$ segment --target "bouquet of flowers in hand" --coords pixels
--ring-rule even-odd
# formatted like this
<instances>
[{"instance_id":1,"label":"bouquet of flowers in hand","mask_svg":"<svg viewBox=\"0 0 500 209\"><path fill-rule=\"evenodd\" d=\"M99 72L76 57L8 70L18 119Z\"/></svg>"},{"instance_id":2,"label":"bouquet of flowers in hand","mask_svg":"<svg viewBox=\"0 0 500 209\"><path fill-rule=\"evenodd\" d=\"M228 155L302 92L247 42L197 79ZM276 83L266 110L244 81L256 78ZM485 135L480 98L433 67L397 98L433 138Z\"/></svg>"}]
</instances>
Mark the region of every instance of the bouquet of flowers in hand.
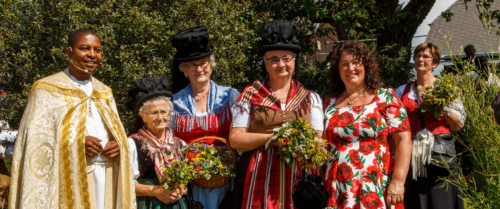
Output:
<instances>
[{"instance_id":1,"label":"bouquet of flowers in hand","mask_svg":"<svg viewBox=\"0 0 500 209\"><path fill-rule=\"evenodd\" d=\"M292 164L294 158L298 158L307 169L317 165L319 167L325 164L331 157L331 155L328 149L328 142L324 139L319 138L316 132L311 125L300 119L289 122L285 123L279 128L274 128L274 134L266 144L266 148L270 145L278 147L278 151L286 163L290 165Z\"/></svg>"},{"instance_id":2,"label":"bouquet of flowers in hand","mask_svg":"<svg viewBox=\"0 0 500 209\"><path fill-rule=\"evenodd\" d=\"M454 85L455 80L453 76L443 76L434 83L434 88L426 88L422 96L424 101L421 105L420 108L422 112L429 112L433 114L435 118L439 118L445 106L446 106L456 99L459 95L459 88Z\"/></svg>"},{"instance_id":3,"label":"bouquet of flowers in hand","mask_svg":"<svg viewBox=\"0 0 500 209\"><path fill-rule=\"evenodd\" d=\"M169 189L176 187L184 187L192 180L196 177L196 172L195 172L193 167L185 161L181 159L175 159L166 167L162 171L164 175L163 178L163 187L168 190Z\"/></svg>"}]
</instances>

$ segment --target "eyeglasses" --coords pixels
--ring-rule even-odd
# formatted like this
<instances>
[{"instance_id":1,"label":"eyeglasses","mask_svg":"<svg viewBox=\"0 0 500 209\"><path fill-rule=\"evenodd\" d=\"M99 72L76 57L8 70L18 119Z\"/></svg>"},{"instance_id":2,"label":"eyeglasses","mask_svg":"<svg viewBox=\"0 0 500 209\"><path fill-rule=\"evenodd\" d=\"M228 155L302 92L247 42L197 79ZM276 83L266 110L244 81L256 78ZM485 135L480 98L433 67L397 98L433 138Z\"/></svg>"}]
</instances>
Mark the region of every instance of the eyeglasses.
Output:
<instances>
[{"instance_id":1,"label":"eyeglasses","mask_svg":"<svg viewBox=\"0 0 500 209\"><path fill-rule=\"evenodd\" d=\"M281 62L281 61L286 64L290 62L296 58L293 56L288 56L290 57L278 58L279 57L264 58L265 61L270 62L273 64L277 64Z\"/></svg>"},{"instance_id":2,"label":"eyeglasses","mask_svg":"<svg viewBox=\"0 0 500 209\"><path fill-rule=\"evenodd\" d=\"M423 54L417 54L414 56L414 60L419 60L417 59L421 58L425 60L429 60L433 59L433 57L429 55Z\"/></svg>"},{"instance_id":3,"label":"eyeglasses","mask_svg":"<svg viewBox=\"0 0 500 209\"><path fill-rule=\"evenodd\" d=\"M159 111L147 112L144 113L154 118L158 118L156 117L160 116L164 117L170 115L170 111L160 110Z\"/></svg>"},{"instance_id":4,"label":"eyeglasses","mask_svg":"<svg viewBox=\"0 0 500 209\"><path fill-rule=\"evenodd\" d=\"M183 67L188 68L186 69L195 70L199 68L197 67L201 67L202 69L206 69L210 63L209 60L199 60L201 61L196 61L186 62L182 63Z\"/></svg>"}]
</instances>

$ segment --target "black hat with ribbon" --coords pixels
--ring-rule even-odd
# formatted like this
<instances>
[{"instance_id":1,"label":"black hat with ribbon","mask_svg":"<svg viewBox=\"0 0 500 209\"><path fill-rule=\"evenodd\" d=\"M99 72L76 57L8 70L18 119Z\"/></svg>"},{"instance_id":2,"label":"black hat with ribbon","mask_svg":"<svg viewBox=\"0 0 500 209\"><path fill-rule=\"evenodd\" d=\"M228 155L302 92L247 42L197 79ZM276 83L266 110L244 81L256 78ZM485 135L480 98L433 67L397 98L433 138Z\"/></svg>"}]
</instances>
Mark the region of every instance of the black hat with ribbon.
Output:
<instances>
[{"instance_id":1,"label":"black hat with ribbon","mask_svg":"<svg viewBox=\"0 0 500 209\"><path fill-rule=\"evenodd\" d=\"M260 29L259 31L261 36L260 49L259 48L260 53L264 53L270 50L288 50L292 51L297 54L301 52L301 47L298 40L296 36L297 28L294 22L285 20L272 20L274 21L264 23L260 25Z\"/></svg>"},{"instance_id":2,"label":"black hat with ribbon","mask_svg":"<svg viewBox=\"0 0 500 209\"><path fill-rule=\"evenodd\" d=\"M128 91L129 100L127 104L130 109L137 113L142 104L148 100L159 96L163 96L171 98L173 94L169 90L169 84L166 77L144 77L146 78L141 78L134 81L134 87Z\"/></svg>"},{"instance_id":3,"label":"black hat with ribbon","mask_svg":"<svg viewBox=\"0 0 500 209\"><path fill-rule=\"evenodd\" d=\"M177 33L170 39L172 44L176 49L176 53L174 57L172 68L172 78L175 82L173 83L172 88L173 92L175 93L179 91L189 84L189 80L184 76L184 73L180 72L179 66L181 62L185 62L190 61L201 59L212 55L213 51L213 47L209 45L209 37L208 33L209 31L207 26L197 26L199 27L190 28Z\"/></svg>"},{"instance_id":4,"label":"black hat with ribbon","mask_svg":"<svg viewBox=\"0 0 500 209\"><path fill-rule=\"evenodd\" d=\"M208 33L209 31L207 26L200 26L192 28L180 32L176 34L170 39L173 45L176 49L176 53L173 60L180 61L188 61L195 60L210 56L213 51L212 46L209 45L209 38Z\"/></svg>"}]
</instances>

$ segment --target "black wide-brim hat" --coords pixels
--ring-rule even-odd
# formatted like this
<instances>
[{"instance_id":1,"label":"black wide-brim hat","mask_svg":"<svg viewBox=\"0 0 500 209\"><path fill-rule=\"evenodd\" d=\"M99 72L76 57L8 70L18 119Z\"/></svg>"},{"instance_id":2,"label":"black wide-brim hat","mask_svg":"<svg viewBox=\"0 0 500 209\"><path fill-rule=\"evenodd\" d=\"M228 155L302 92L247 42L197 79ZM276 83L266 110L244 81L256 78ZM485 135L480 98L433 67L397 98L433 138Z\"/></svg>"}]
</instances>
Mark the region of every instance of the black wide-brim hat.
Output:
<instances>
[{"instance_id":1,"label":"black wide-brim hat","mask_svg":"<svg viewBox=\"0 0 500 209\"><path fill-rule=\"evenodd\" d=\"M298 40L296 36L297 28L294 22L285 20L275 20L261 24L259 30L261 38L260 46L259 51L262 54L270 50L288 50L292 51L297 54L301 52L301 47Z\"/></svg>"},{"instance_id":2,"label":"black wide-brim hat","mask_svg":"<svg viewBox=\"0 0 500 209\"><path fill-rule=\"evenodd\" d=\"M173 45L176 49L176 53L174 56L174 60L179 61L190 61L199 59L207 57L211 55L213 51L212 46L209 45L209 40L208 33L209 31L207 26L200 26L192 28L180 32L176 34L170 39Z\"/></svg>"},{"instance_id":3,"label":"black wide-brim hat","mask_svg":"<svg viewBox=\"0 0 500 209\"><path fill-rule=\"evenodd\" d=\"M153 98L160 96L164 96L172 99L172 94L169 90L169 85L168 81L166 77L144 77L146 78L141 78L134 81L134 87L128 91L129 100L127 103L128 108L137 113L139 109L143 104L143 103Z\"/></svg>"}]
</instances>

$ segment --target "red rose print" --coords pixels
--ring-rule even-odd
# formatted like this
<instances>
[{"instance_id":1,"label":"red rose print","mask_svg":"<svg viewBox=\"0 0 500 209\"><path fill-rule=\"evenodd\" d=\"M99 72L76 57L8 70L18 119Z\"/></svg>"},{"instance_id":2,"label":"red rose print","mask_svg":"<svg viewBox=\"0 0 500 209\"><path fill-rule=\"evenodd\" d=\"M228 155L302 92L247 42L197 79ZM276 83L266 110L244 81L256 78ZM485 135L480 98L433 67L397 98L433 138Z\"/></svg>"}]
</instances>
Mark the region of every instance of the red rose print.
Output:
<instances>
[{"instance_id":1,"label":"red rose print","mask_svg":"<svg viewBox=\"0 0 500 209\"><path fill-rule=\"evenodd\" d=\"M395 209L404 209L404 204L402 203L397 204L395 205Z\"/></svg>"},{"instance_id":2,"label":"red rose print","mask_svg":"<svg viewBox=\"0 0 500 209\"><path fill-rule=\"evenodd\" d=\"M353 141L353 137L347 136L345 136L341 138L340 137L341 143L345 143L343 144L347 143L348 144L352 142Z\"/></svg>"},{"instance_id":3,"label":"red rose print","mask_svg":"<svg viewBox=\"0 0 500 209\"><path fill-rule=\"evenodd\" d=\"M327 134L333 134L335 129L336 126L337 128L337 124L335 123L338 119L336 118L338 118L336 114L334 114L336 115L327 122L328 123L326 127L326 130L325 130Z\"/></svg>"},{"instance_id":4,"label":"red rose print","mask_svg":"<svg viewBox=\"0 0 500 209\"><path fill-rule=\"evenodd\" d=\"M353 106L353 111L357 113L361 112L364 108L364 106L355 106L354 108Z\"/></svg>"},{"instance_id":5,"label":"red rose print","mask_svg":"<svg viewBox=\"0 0 500 209\"><path fill-rule=\"evenodd\" d=\"M345 207L348 202L348 194L345 192L343 192L339 195L338 200L338 208L345 208Z\"/></svg>"},{"instance_id":6,"label":"red rose print","mask_svg":"<svg viewBox=\"0 0 500 209\"><path fill-rule=\"evenodd\" d=\"M400 107L395 105L391 105L388 109L388 112L391 114L396 114L400 112Z\"/></svg>"},{"instance_id":7,"label":"red rose print","mask_svg":"<svg viewBox=\"0 0 500 209\"><path fill-rule=\"evenodd\" d=\"M375 164L368 167L366 172L363 175L363 180L366 182L373 182L380 181L382 177L382 174L380 169L378 165L376 164Z\"/></svg>"},{"instance_id":8,"label":"red rose print","mask_svg":"<svg viewBox=\"0 0 500 209\"><path fill-rule=\"evenodd\" d=\"M326 176L325 184L326 189L329 193L331 195L336 196L333 194L336 194L336 179L338 167L338 161L335 160L335 161L327 163L327 170L325 174Z\"/></svg>"},{"instance_id":9,"label":"red rose print","mask_svg":"<svg viewBox=\"0 0 500 209\"><path fill-rule=\"evenodd\" d=\"M362 191L361 188L361 184L359 180L357 179L353 179L352 184L352 188L351 186L350 191L354 198L355 198L361 195Z\"/></svg>"},{"instance_id":10,"label":"red rose print","mask_svg":"<svg viewBox=\"0 0 500 209\"><path fill-rule=\"evenodd\" d=\"M387 172L385 173L392 173L392 165L391 167L392 161L390 152L385 152L383 155L382 159L383 165L383 170Z\"/></svg>"},{"instance_id":11,"label":"red rose print","mask_svg":"<svg viewBox=\"0 0 500 209\"><path fill-rule=\"evenodd\" d=\"M387 110L390 115L393 115L394 118L399 117L401 113L400 108L400 107L393 105L391 105Z\"/></svg>"},{"instance_id":12,"label":"red rose print","mask_svg":"<svg viewBox=\"0 0 500 209\"><path fill-rule=\"evenodd\" d=\"M348 180L352 179L353 173L351 167L345 162L341 164L340 164L338 168L337 180L341 183L343 183L347 180Z\"/></svg>"},{"instance_id":13,"label":"red rose print","mask_svg":"<svg viewBox=\"0 0 500 209\"><path fill-rule=\"evenodd\" d=\"M368 113L361 124L362 128L368 129L372 129L380 127L382 124L381 118L379 113L370 113L369 115Z\"/></svg>"},{"instance_id":14,"label":"red rose print","mask_svg":"<svg viewBox=\"0 0 500 209\"><path fill-rule=\"evenodd\" d=\"M355 136L353 137L358 138L360 134L359 133L360 128L359 130L359 128L355 128L352 133L352 136Z\"/></svg>"},{"instance_id":15,"label":"red rose print","mask_svg":"<svg viewBox=\"0 0 500 209\"><path fill-rule=\"evenodd\" d=\"M383 204L379 196L374 192L368 192L368 193L362 196L361 198L361 202L365 209L376 209L382 207L382 203Z\"/></svg>"},{"instance_id":16,"label":"red rose print","mask_svg":"<svg viewBox=\"0 0 500 209\"><path fill-rule=\"evenodd\" d=\"M347 160L347 162L338 162L327 170L327 175L326 182L329 194L334 196L335 200L330 200L328 205L344 209L377 208L384 208L385 203L382 195L384 187L382 181L384 176L392 173L393 165L393 156L391 156L388 140L389 133L393 133L406 130L409 130L409 119L405 115L404 109L392 90L386 89L378 89L372 103L361 106L356 106L351 109L344 108L335 110L334 104L330 103L326 109L330 110L326 115L330 117L325 130L325 136L335 145L337 157L342 156L347 156L339 160ZM355 119L359 116L360 119Z\"/></svg>"},{"instance_id":17,"label":"red rose print","mask_svg":"<svg viewBox=\"0 0 500 209\"><path fill-rule=\"evenodd\" d=\"M343 113L339 115L338 120L338 124L336 124L340 127L344 127L353 123L354 122L354 118L352 114L349 112L343 112Z\"/></svg>"},{"instance_id":18,"label":"red rose print","mask_svg":"<svg viewBox=\"0 0 500 209\"><path fill-rule=\"evenodd\" d=\"M361 122L361 128L366 129L371 129L371 124L366 121L362 121L364 122Z\"/></svg>"},{"instance_id":19,"label":"red rose print","mask_svg":"<svg viewBox=\"0 0 500 209\"><path fill-rule=\"evenodd\" d=\"M386 102L382 102L377 104L377 108L380 110L385 110L387 108L388 104Z\"/></svg>"},{"instance_id":20,"label":"red rose print","mask_svg":"<svg viewBox=\"0 0 500 209\"><path fill-rule=\"evenodd\" d=\"M337 150L339 150L341 152L346 151L344 150L348 150L346 149L350 147L347 145L345 145L338 143L336 145L335 143Z\"/></svg>"},{"instance_id":21,"label":"red rose print","mask_svg":"<svg viewBox=\"0 0 500 209\"><path fill-rule=\"evenodd\" d=\"M352 165L356 168L359 169L363 168L363 162L362 164L359 154L360 153L356 150L350 150L349 153L350 160Z\"/></svg>"},{"instance_id":22,"label":"red rose print","mask_svg":"<svg viewBox=\"0 0 500 209\"><path fill-rule=\"evenodd\" d=\"M373 138L368 138L368 137L361 141L360 140L359 151L365 155L369 155L370 153L374 151L375 147L375 140L374 142Z\"/></svg>"},{"instance_id":23,"label":"red rose print","mask_svg":"<svg viewBox=\"0 0 500 209\"><path fill-rule=\"evenodd\" d=\"M328 207L332 207L333 208L337 206L335 195L330 195L330 197L328 201Z\"/></svg>"}]
</instances>

